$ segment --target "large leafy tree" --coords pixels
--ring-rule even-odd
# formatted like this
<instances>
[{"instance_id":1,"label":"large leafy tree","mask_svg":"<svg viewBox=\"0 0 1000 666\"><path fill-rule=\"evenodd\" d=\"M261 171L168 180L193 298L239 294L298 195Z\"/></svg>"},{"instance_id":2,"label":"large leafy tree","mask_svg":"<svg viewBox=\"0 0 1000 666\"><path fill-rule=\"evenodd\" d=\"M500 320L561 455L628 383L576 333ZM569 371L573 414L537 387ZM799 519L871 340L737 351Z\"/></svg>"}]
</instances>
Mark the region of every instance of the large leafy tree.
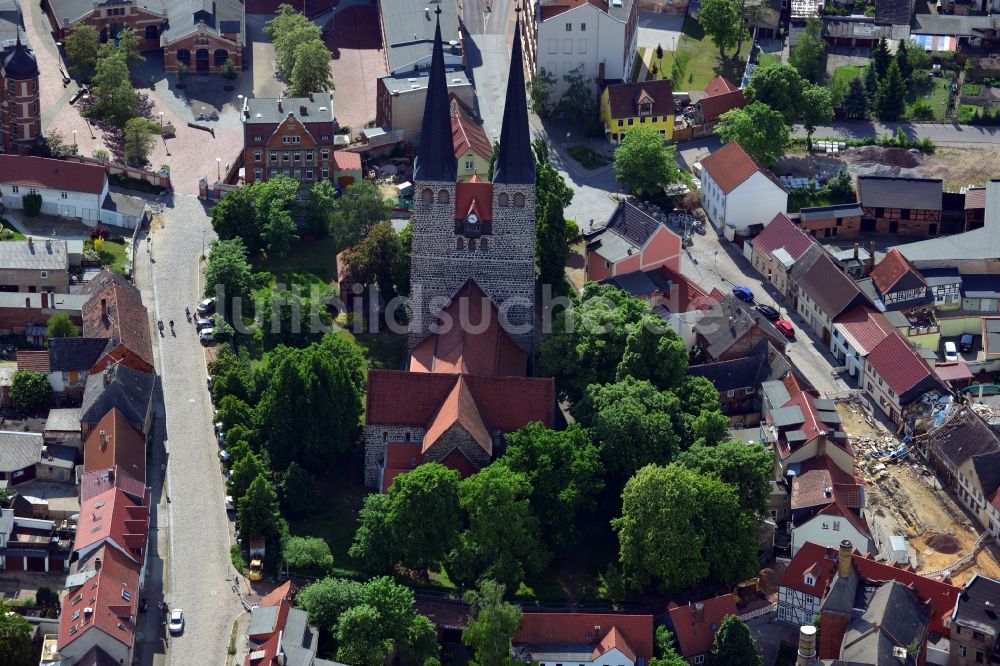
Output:
<instances>
[{"instance_id":1,"label":"large leafy tree","mask_svg":"<svg viewBox=\"0 0 1000 666\"><path fill-rule=\"evenodd\" d=\"M863 119L867 117L868 109L868 98L863 81L860 77L856 77L850 81L847 93L844 99L843 108L845 113L849 118L858 119Z\"/></svg>"},{"instance_id":2,"label":"large leafy tree","mask_svg":"<svg viewBox=\"0 0 1000 666\"><path fill-rule=\"evenodd\" d=\"M324 578L303 588L295 598L296 606L304 610L308 613L310 623L327 631L334 632L341 614L348 609L360 603L364 589L364 584L353 580L333 578Z\"/></svg>"},{"instance_id":3,"label":"large leafy tree","mask_svg":"<svg viewBox=\"0 0 1000 666\"><path fill-rule=\"evenodd\" d=\"M100 41L98 31L94 26L84 23L78 23L64 41L64 46L71 75L79 79L88 80L94 73L96 69L100 47Z\"/></svg>"},{"instance_id":4,"label":"large leafy tree","mask_svg":"<svg viewBox=\"0 0 1000 666\"><path fill-rule=\"evenodd\" d=\"M726 143L735 141L751 155L766 165L771 165L782 155L790 142L791 130L782 113L761 102L754 102L746 107L725 112L716 128L717 135Z\"/></svg>"},{"instance_id":5,"label":"large leafy tree","mask_svg":"<svg viewBox=\"0 0 1000 666\"><path fill-rule=\"evenodd\" d=\"M146 166L149 161L149 155L153 148L155 142L153 133L158 127L144 118L137 117L126 121L124 128L124 154L127 164L141 168Z\"/></svg>"},{"instance_id":6,"label":"large leafy tree","mask_svg":"<svg viewBox=\"0 0 1000 666\"><path fill-rule=\"evenodd\" d=\"M389 489L389 507L387 519L391 540L399 554L400 563L411 569L422 570L438 566L454 546L462 523L462 516L459 504L459 473L437 463L425 463L414 470L395 479Z\"/></svg>"},{"instance_id":7,"label":"large leafy tree","mask_svg":"<svg viewBox=\"0 0 1000 666\"><path fill-rule=\"evenodd\" d=\"M250 298L254 282L254 278L251 266L247 258L247 249L242 239L237 236L228 240L219 240L212 243L205 271L205 282L204 296L218 296L221 292L222 298L217 300L217 311L232 322L237 310L242 317L250 309L241 304L252 305ZM236 307L237 299L240 304L239 308Z\"/></svg>"},{"instance_id":8,"label":"large leafy tree","mask_svg":"<svg viewBox=\"0 0 1000 666\"><path fill-rule=\"evenodd\" d=\"M315 537L304 537L294 536L287 539L283 549L283 555L284 561L289 570L297 573L314 575L326 573L333 567L334 559L331 553L329 545L322 539Z\"/></svg>"},{"instance_id":9,"label":"large leafy tree","mask_svg":"<svg viewBox=\"0 0 1000 666\"><path fill-rule=\"evenodd\" d=\"M374 226L390 219L392 206L390 201L383 198L377 186L369 181L365 180L350 185L346 188L341 198L337 200L331 224L331 230L339 246L344 248L353 246L368 234Z\"/></svg>"},{"instance_id":10,"label":"large leafy tree","mask_svg":"<svg viewBox=\"0 0 1000 666\"><path fill-rule=\"evenodd\" d=\"M256 255L266 249L279 254L286 251L297 236L293 215L298 209L299 182L289 177L280 175L265 181L260 181L231 192L212 208L212 225L220 239L242 238L250 255Z\"/></svg>"},{"instance_id":11,"label":"large leafy tree","mask_svg":"<svg viewBox=\"0 0 1000 666\"><path fill-rule=\"evenodd\" d=\"M781 113L788 124L794 121L800 116L802 93L809 84L792 65L784 64L774 64L756 68L747 86L747 93L750 101L762 103Z\"/></svg>"},{"instance_id":12,"label":"large leafy tree","mask_svg":"<svg viewBox=\"0 0 1000 666\"><path fill-rule=\"evenodd\" d=\"M322 32L320 28L302 14L296 11L289 5L283 3L274 19L265 24L264 29L274 44L275 58L278 75L288 82L292 77L297 60L297 50L300 45L316 40L321 42ZM316 90L308 90L307 94Z\"/></svg>"},{"instance_id":13,"label":"large leafy tree","mask_svg":"<svg viewBox=\"0 0 1000 666\"><path fill-rule=\"evenodd\" d=\"M237 506L252 484L259 477L269 477L271 473L266 453L257 453L249 450L245 455L233 461L231 473L227 481L227 489Z\"/></svg>"},{"instance_id":14,"label":"large leafy tree","mask_svg":"<svg viewBox=\"0 0 1000 666\"><path fill-rule=\"evenodd\" d=\"M12 611L6 602L0 602L0 653L4 658L4 663L10 666L32 666L37 663L37 659L33 659L33 648L32 637L34 633L32 625L21 615Z\"/></svg>"},{"instance_id":15,"label":"large leafy tree","mask_svg":"<svg viewBox=\"0 0 1000 666\"><path fill-rule=\"evenodd\" d=\"M821 34L822 24L818 18L808 18L806 25L806 29L799 42L791 54L790 61L800 75L811 83L819 84L825 74L827 45Z\"/></svg>"},{"instance_id":16,"label":"large leafy tree","mask_svg":"<svg viewBox=\"0 0 1000 666\"><path fill-rule=\"evenodd\" d=\"M548 144L542 139L536 139L533 143L536 165L536 253L541 283L545 285L552 285L554 293L563 294L566 288L565 269L569 248L566 242L566 225L564 210L572 201L574 193L559 173L549 162Z\"/></svg>"},{"instance_id":17,"label":"large leafy tree","mask_svg":"<svg viewBox=\"0 0 1000 666\"><path fill-rule=\"evenodd\" d=\"M736 48L741 41L741 36L745 29L742 18L742 7L739 0L706 0L702 3L699 21L705 33L710 36L719 49L720 57L725 59L727 49Z\"/></svg>"},{"instance_id":18,"label":"large leafy tree","mask_svg":"<svg viewBox=\"0 0 1000 666\"><path fill-rule=\"evenodd\" d=\"M359 561L365 571L376 574L387 573L392 570L396 557L393 547L388 519L390 508L390 501L388 495L375 493L366 496L358 516L357 527L352 544L348 552L351 557Z\"/></svg>"},{"instance_id":19,"label":"large leafy tree","mask_svg":"<svg viewBox=\"0 0 1000 666\"><path fill-rule=\"evenodd\" d=\"M493 580L483 580L477 589L466 592L465 599L469 607L469 619L462 635L462 642L474 650L475 662L478 666L508 666L511 662L510 656L512 640L518 629L522 618L522 613L519 607L504 600L505 587Z\"/></svg>"},{"instance_id":20,"label":"large leafy tree","mask_svg":"<svg viewBox=\"0 0 1000 666\"><path fill-rule=\"evenodd\" d=\"M710 661L711 666L761 666L763 661L756 644L747 625L736 615L727 615L722 621L714 637Z\"/></svg>"},{"instance_id":21,"label":"large leafy tree","mask_svg":"<svg viewBox=\"0 0 1000 666\"><path fill-rule=\"evenodd\" d=\"M383 222L375 225L361 241L347 252L345 260L355 281L365 285L377 284L382 300L387 303L397 296L408 282L409 265L404 254L404 248L400 237L389 222Z\"/></svg>"},{"instance_id":22,"label":"large leafy tree","mask_svg":"<svg viewBox=\"0 0 1000 666\"><path fill-rule=\"evenodd\" d=\"M542 117L547 117L549 109L549 99L552 88L556 82L555 76L544 68L540 68L539 72L533 77L527 88L530 108L536 114Z\"/></svg>"},{"instance_id":23,"label":"large leafy tree","mask_svg":"<svg viewBox=\"0 0 1000 666\"><path fill-rule=\"evenodd\" d=\"M564 119L574 121L583 121L592 117L595 111L595 103L593 94L592 81L585 76L585 65L581 65L563 75L563 80L566 85L566 88L555 108L555 114Z\"/></svg>"},{"instance_id":24,"label":"large leafy tree","mask_svg":"<svg viewBox=\"0 0 1000 666\"><path fill-rule=\"evenodd\" d=\"M338 622L336 636L338 645L337 660L357 666L382 666L391 650L393 645L391 640L384 635L382 619L377 609L366 604L361 604L347 609L341 614Z\"/></svg>"},{"instance_id":25,"label":"large leafy tree","mask_svg":"<svg viewBox=\"0 0 1000 666\"><path fill-rule=\"evenodd\" d=\"M704 474L712 474L735 489L743 511L751 514L762 515L766 514L770 492L770 482L773 474L774 456L759 444L749 444L745 442L731 440L714 446L697 445L678 455L677 462L681 465Z\"/></svg>"},{"instance_id":26,"label":"large leafy tree","mask_svg":"<svg viewBox=\"0 0 1000 666\"><path fill-rule=\"evenodd\" d=\"M803 93L802 100L802 121L807 133L807 148L811 151L812 143L812 135L815 131L817 126L829 124L833 119L834 113L832 94L829 89L818 85L808 87Z\"/></svg>"},{"instance_id":27,"label":"large leafy tree","mask_svg":"<svg viewBox=\"0 0 1000 666\"><path fill-rule=\"evenodd\" d=\"M424 663L428 659L436 659L437 651L433 628L427 618L416 613L413 592L408 588L398 584L388 577L380 577L368 581L361 590L356 604L341 612L337 625L338 659L351 664L368 664L380 666L389 653L396 650L415 659L416 663Z\"/></svg>"},{"instance_id":28,"label":"large leafy tree","mask_svg":"<svg viewBox=\"0 0 1000 666\"><path fill-rule=\"evenodd\" d=\"M252 481L243 497L238 501L237 510L241 533L244 539L263 537L271 541L279 536L281 519L277 495L272 483L264 474L260 474Z\"/></svg>"},{"instance_id":29,"label":"large leafy tree","mask_svg":"<svg viewBox=\"0 0 1000 666\"><path fill-rule=\"evenodd\" d=\"M674 634L662 626L658 626L655 633L655 658L650 662L650 666L686 666L690 663L677 653L674 642Z\"/></svg>"},{"instance_id":30,"label":"large leafy tree","mask_svg":"<svg viewBox=\"0 0 1000 666\"><path fill-rule=\"evenodd\" d=\"M280 345L301 347L317 339L330 329L333 320L328 310L321 304L313 300L309 294L301 296L294 291L281 290L269 292L265 297L261 314L261 329L265 346L271 348Z\"/></svg>"},{"instance_id":31,"label":"large leafy tree","mask_svg":"<svg viewBox=\"0 0 1000 666\"><path fill-rule=\"evenodd\" d=\"M905 110L905 101L906 87L897 61L893 60L884 76L879 81L875 99L875 109L879 120L897 120L902 116Z\"/></svg>"},{"instance_id":32,"label":"large leafy tree","mask_svg":"<svg viewBox=\"0 0 1000 666\"><path fill-rule=\"evenodd\" d=\"M316 498L313 477L294 460L286 470L281 482L281 493L282 507L285 514L292 518L298 518L309 514L315 506Z\"/></svg>"},{"instance_id":33,"label":"large leafy tree","mask_svg":"<svg viewBox=\"0 0 1000 666\"><path fill-rule=\"evenodd\" d=\"M13 405L17 410L24 412L34 412L48 407L52 393L52 386L44 373L25 370L20 370L15 372L11 381L10 392L10 398Z\"/></svg>"},{"instance_id":34,"label":"large leafy tree","mask_svg":"<svg viewBox=\"0 0 1000 666\"><path fill-rule=\"evenodd\" d=\"M145 62L145 57L140 53L141 41L137 32L132 27L124 27L117 35L117 44L111 41L102 45L100 55L102 58L114 53L120 54L125 60L127 66L130 71L134 70Z\"/></svg>"},{"instance_id":35,"label":"large leafy tree","mask_svg":"<svg viewBox=\"0 0 1000 666\"><path fill-rule=\"evenodd\" d=\"M635 585L642 586L658 579L668 591L684 589L709 579L721 582L732 582L750 574L756 567L755 525L750 516L742 512L734 489L713 476L703 475L677 464L664 467L650 465L640 470L624 487L621 517L611 521L620 541L620 560L626 574Z\"/></svg>"},{"instance_id":36,"label":"large leafy tree","mask_svg":"<svg viewBox=\"0 0 1000 666\"><path fill-rule=\"evenodd\" d=\"M291 72L290 94L299 97L305 97L315 92L323 92L333 90L334 86L330 64L332 55L321 39L313 39L296 45L294 53L294 65Z\"/></svg>"},{"instance_id":37,"label":"large leafy tree","mask_svg":"<svg viewBox=\"0 0 1000 666\"><path fill-rule=\"evenodd\" d=\"M304 191L305 204L303 211L308 230L315 238L323 238L329 233L332 211L335 205L336 191L329 180L321 180Z\"/></svg>"},{"instance_id":38,"label":"large leafy tree","mask_svg":"<svg viewBox=\"0 0 1000 666\"><path fill-rule=\"evenodd\" d=\"M655 315L647 314L640 321L627 325L628 331L624 353L616 371L616 378L620 381L628 377L639 379L647 379L660 388L671 388L683 380L688 367L688 354L686 344L671 326Z\"/></svg>"},{"instance_id":39,"label":"large leafy tree","mask_svg":"<svg viewBox=\"0 0 1000 666\"><path fill-rule=\"evenodd\" d=\"M91 88L92 105L85 113L88 117L106 122L118 128L124 128L127 121L139 115L140 97L131 82L126 56L122 53L116 52L109 54L103 54L97 62Z\"/></svg>"},{"instance_id":40,"label":"large leafy tree","mask_svg":"<svg viewBox=\"0 0 1000 666\"><path fill-rule=\"evenodd\" d=\"M681 401L683 413L683 433L686 443L714 446L728 436L730 422L728 418L722 414L719 393L713 384L703 377L687 376L675 392Z\"/></svg>"},{"instance_id":41,"label":"large leafy tree","mask_svg":"<svg viewBox=\"0 0 1000 666\"><path fill-rule=\"evenodd\" d=\"M615 150L613 166L616 177L620 183L635 193L648 196L657 194L666 186L676 182L680 179L680 170L676 160L676 153L673 146L667 147L663 146L663 138L655 128L650 125L638 125L631 128L626 132L620 146Z\"/></svg>"},{"instance_id":42,"label":"large leafy tree","mask_svg":"<svg viewBox=\"0 0 1000 666\"><path fill-rule=\"evenodd\" d=\"M592 444L588 432L578 425L571 425L564 431L550 430L538 423L531 423L506 436L506 453L495 463L526 475L531 487L530 501L533 512L538 518L541 530L559 551L566 553L577 543L579 535L573 519L582 511L592 509L595 498L603 487L603 469L599 449Z\"/></svg>"},{"instance_id":43,"label":"large leafy tree","mask_svg":"<svg viewBox=\"0 0 1000 666\"><path fill-rule=\"evenodd\" d=\"M79 329L71 321L69 315L63 312L57 312L50 317L47 323L47 332L48 338L58 338L75 337L79 336Z\"/></svg>"}]
</instances>

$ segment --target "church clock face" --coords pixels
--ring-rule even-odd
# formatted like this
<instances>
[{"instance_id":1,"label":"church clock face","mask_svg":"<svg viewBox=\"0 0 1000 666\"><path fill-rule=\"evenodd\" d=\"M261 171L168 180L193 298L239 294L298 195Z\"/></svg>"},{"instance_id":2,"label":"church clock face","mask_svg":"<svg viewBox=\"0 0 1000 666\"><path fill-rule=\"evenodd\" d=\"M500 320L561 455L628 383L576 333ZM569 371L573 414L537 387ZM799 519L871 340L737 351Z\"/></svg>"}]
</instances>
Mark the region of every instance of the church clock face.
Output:
<instances>
[{"instance_id":1,"label":"church clock face","mask_svg":"<svg viewBox=\"0 0 1000 666\"><path fill-rule=\"evenodd\" d=\"M471 225L476 225L479 221L478 216L474 213L470 213L468 217L467 218L467 223Z\"/></svg>"}]
</instances>

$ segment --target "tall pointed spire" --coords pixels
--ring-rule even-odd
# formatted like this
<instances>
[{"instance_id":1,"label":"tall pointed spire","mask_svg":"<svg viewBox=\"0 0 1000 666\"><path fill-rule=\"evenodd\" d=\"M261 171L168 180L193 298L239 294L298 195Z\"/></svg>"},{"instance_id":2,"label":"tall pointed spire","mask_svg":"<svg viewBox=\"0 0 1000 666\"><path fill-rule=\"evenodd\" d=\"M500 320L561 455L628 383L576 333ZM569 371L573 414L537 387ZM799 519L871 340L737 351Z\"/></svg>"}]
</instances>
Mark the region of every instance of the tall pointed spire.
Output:
<instances>
[{"instance_id":1,"label":"tall pointed spire","mask_svg":"<svg viewBox=\"0 0 1000 666\"><path fill-rule=\"evenodd\" d=\"M531 148L521 38L520 9L519 5L515 10L517 16L500 139L500 146L494 169L494 183L515 184L535 184L535 159Z\"/></svg>"},{"instance_id":2,"label":"tall pointed spire","mask_svg":"<svg viewBox=\"0 0 1000 666\"><path fill-rule=\"evenodd\" d=\"M445 74L443 45L441 36L440 19L441 10L439 6L436 10L437 19L422 126L420 145L414 167L414 181L440 181L453 183L457 181L457 164L452 140L450 107Z\"/></svg>"}]
</instances>

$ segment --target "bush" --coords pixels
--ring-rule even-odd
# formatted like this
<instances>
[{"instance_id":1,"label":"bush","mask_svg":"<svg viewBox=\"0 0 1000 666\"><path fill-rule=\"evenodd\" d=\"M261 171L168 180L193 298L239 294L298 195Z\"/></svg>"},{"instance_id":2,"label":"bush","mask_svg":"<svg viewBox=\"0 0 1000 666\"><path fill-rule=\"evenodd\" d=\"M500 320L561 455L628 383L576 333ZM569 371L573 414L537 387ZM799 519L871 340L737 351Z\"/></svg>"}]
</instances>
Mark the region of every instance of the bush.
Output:
<instances>
[{"instance_id":1,"label":"bush","mask_svg":"<svg viewBox=\"0 0 1000 666\"><path fill-rule=\"evenodd\" d=\"M581 234L578 224L573 219L565 219L565 235L567 243L571 243L577 240Z\"/></svg>"},{"instance_id":2,"label":"bush","mask_svg":"<svg viewBox=\"0 0 1000 666\"><path fill-rule=\"evenodd\" d=\"M973 83L965 83L962 87L961 92L963 96L970 96L975 97L980 95L981 91L981 86Z\"/></svg>"},{"instance_id":3,"label":"bush","mask_svg":"<svg viewBox=\"0 0 1000 666\"><path fill-rule=\"evenodd\" d=\"M245 575L247 568L247 564L241 552L238 544L232 544L230 552L232 565L241 575Z\"/></svg>"},{"instance_id":4,"label":"bush","mask_svg":"<svg viewBox=\"0 0 1000 666\"><path fill-rule=\"evenodd\" d=\"M911 107L909 116L913 120L934 120L934 113L932 108L928 102L922 100L917 102Z\"/></svg>"},{"instance_id":5,"label":"bush","mask_svg":"<svg viewBox=\"0 0 1000 666\"><path fill-rule=\"evenodd\" d=\"M111 231L108 226L103 224L99 224L92 228L90 234L90 238L93 240L100 238L106 241L111 235Z\"/></svg>"},{"instance_id":6,"label":"bush","mask_svg":"<svg viewBox=\"0 0 1000 666\"><path fill-rule=\"evenodd\" d=\"M42 205L42 198L40 194L27 194L22 196L22 203L25 214L31 216L35 216L40 213Z\"/></svg>"}]
</instances>

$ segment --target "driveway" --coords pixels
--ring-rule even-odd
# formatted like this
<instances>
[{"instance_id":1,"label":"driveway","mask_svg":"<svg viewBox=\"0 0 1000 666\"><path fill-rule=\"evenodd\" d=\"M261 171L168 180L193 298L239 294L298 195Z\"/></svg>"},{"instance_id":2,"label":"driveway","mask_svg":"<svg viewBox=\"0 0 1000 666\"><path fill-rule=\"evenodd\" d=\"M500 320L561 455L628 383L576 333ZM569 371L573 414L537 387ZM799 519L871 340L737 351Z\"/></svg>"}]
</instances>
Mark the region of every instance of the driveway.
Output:
<instances>
[{"instance_id":1,"label":"driveway","mask_svg":"<svg viewBox=\"0 0 1000 666\"><path fill-rule=\"evenodd\" d=\"M675 14L644 12L639 12L638 21L637 48L655 48L660 45L666 51L674 51L683 33L683 26L685 14Z\"/></svg>"}]
</instances>

